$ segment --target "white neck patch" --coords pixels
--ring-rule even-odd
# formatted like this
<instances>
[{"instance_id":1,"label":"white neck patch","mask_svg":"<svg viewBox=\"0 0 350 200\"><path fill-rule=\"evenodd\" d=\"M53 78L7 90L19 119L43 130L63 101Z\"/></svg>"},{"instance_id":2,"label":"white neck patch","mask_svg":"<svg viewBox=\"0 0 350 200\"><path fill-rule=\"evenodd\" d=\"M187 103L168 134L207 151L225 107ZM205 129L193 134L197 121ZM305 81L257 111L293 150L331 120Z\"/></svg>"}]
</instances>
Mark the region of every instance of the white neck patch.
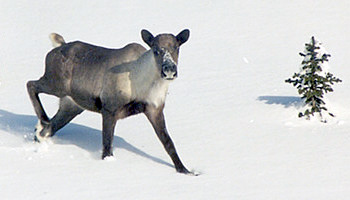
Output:
<instances>
[{"instance_id":1,"label":"white neck patch","mask_svg":"<svg viewBox=\"0 0 350 200\"><path fill-rule=\"evenodd\" d=\"M169 81L163 80L164 79L159 79L152 84L148 94L146 98L146 102L155 106L155 107L159 107L161 105L165 102L166 96L168 91Z\"/></svg>"}]
</instances>

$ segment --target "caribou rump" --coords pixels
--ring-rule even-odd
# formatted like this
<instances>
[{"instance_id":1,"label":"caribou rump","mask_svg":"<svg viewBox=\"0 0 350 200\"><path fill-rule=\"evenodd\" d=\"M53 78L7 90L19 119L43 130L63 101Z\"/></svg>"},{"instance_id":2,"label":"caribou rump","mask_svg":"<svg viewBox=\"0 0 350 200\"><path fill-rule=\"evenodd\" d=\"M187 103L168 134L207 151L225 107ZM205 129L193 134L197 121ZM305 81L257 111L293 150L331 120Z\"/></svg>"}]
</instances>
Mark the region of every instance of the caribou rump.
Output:
<instances>
[{"instance_id":1,"label":"caribou rump","mask_svg":"<svg viewBox=\"0 0 350 200\"><path fill-rule=\"evenodd\" d=\"M147 50L142 46L133 42L120 49L107 49L78 41L66 43L61 35L55 34L49 35L55 48L48 53L45 60L45 73L39 80L27 82L27 89L36 114L39 120L36 129L35 140L40 142L46 138L52 136L60 129L85 110L101 113L102 117L102 140L103 148L102 159L113 155L112 145L115 127L117 120L140 113L144 113L152 125L157 135L173 162L178 173L193 174L185 168L176 152L175 147L167 131L163 110L169 83L177 77L177 67L179 47L189 39L189 30L185 29L175 36L171 34L160 34L155 37L147 30L142 30L141 35L144 42L149 46L151 50ZM39 99L39 93L44 93L56 96L60 99L59 109L53 118L49 119Z\"/></svg>"}]
</instances>

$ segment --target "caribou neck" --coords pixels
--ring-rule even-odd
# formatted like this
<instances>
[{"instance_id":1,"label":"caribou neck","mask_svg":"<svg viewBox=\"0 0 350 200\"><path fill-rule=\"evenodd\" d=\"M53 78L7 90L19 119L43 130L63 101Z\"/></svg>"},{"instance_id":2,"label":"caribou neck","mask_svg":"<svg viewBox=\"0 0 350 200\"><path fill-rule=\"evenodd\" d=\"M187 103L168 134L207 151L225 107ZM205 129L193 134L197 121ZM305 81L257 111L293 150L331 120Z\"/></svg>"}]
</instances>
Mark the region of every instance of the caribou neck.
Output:
<instances>
[{"instance_id":1,"label":"caribou neck","mask_svg":"<svg viewBox=\"0 0 350 200\"><path fill-rule=\"evenodd\" d=\"M134 69L135 70L135 74L134 83L133 91L135 95L136 100L145 102L156 107L158 107L164 104L166 96L168 90L168 86L170 81L165 80L161 77L161 73L160 69L157 64L152 50L148 50L138 61Z\"/></svg>"}]
</instances>

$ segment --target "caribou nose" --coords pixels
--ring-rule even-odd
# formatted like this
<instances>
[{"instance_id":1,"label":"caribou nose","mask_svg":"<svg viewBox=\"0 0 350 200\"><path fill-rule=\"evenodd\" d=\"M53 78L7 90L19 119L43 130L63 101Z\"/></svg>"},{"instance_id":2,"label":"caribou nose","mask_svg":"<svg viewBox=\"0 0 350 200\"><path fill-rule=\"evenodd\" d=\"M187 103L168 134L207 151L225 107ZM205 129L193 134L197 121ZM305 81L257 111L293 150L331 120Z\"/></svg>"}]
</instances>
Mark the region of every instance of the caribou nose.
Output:
<instances>
[{"instance_id":1,"label":"caribou nose","mask_svg":"<svg viewBox=\"0 0 350 200\"><path fill-rule=\"evenodd\" d=\"M163 65L162 76L164 79L168 80L172 80L176 78L177 76L177 66L173 64L169 65Z\"/></svg>"},{"instance_id":2,"label":"caribou nose","mask_svg":"<svg viewBox=\"0 0 350 200\"><path fill-rule=\"evenodd\" d=\"M168 72L164 72L165 76L164 78L167 80L172 80L176 78L177 77L177 73L172 71L166 71Z\"/></svg>"}]
</instances>

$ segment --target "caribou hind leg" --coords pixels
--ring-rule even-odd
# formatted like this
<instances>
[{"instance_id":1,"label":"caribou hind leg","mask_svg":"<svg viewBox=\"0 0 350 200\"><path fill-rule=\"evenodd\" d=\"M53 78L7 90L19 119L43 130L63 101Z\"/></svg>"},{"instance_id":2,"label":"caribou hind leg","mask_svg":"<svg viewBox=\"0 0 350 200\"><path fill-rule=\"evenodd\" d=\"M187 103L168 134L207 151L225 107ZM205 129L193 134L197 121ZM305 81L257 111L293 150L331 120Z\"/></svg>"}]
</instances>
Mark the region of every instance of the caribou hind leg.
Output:
<instances>
[{"instance_id":1,"label":"caribou hind leg","mask_svg":"<svg viewBox=\"0 0 350 200\"><path fill-rule=\"evenodd\" d=\"M36 114L39 120L38 124L36 126L36 134L34 139L39 142L40 138L49 136L51 133L51 128L50 121L45 111L39 98L39 93L49 93L49 89L44 78L40 78L39 80L35 81L31 81L27 82L27 89L32 103Z\"/></svg>"},{"instance_id":2,"label":"caribou hind leg","mask_svg":"<svg viewBox=\"0 0 350 200\"><path fill-rule=\"evenodd\" d=\"M39 95L40 93L44 93L57 96L62 96L62 92L54 92L59 90L54 87L49 87L54 84L50 84L50 81L44 77L43 77L36 81L29 81L27 84L27 89L32 103L36 114L39 120L35 131L36 133L34 139L40 142L46 137L51 137L54 133L65 125L70 121L77 115L84 111L79 107L71 100L65 97L60 99L60 107L56 115L50 120L45 111L40 100Z\"/></svg>"},{"instance_id":3,"label":"caribou hind leg","mask_svg":"<svg viewBox=\"0 0 350 200\"><path fill-rule=\"evenodd\" d=\"M171 158L175 166L177 172L187 174L191 173L192 172L188 171L181 161L176 151L174 144L171 139L166 128L164 116L163 111L163 107L157 109L149 105L146 109L145 113L147 117L152 125L158 137L162 143L165 149Z\"/></svg>"},{"instance_id":4,"label":"caribou hind leg","mask_svg":"<svg viewBox=\"0 0 350 200\"><path fill-rule=\"evenodd\" d=\"M50 121L52 133L51 136L53 136L56 132L67 124L75 117L83 112L84 110L77 105L76 104L70 97L63 97L61 98L60 99L60 105L58 110L54 117Z\"/></svg>"},{"instance_id":5,"label":"caribou hind leg","mask_svg":"<svg viewBox=\"0 0 350 200\"><path fill-rule=\"evenodd\" d=\"M38 93L46 93L47 90L46 85L43 80L42 78L36 81L28 81L27 84L27 89L36 114L39 119L42 123L47 124L49 123L49 119L46 113L45 112L38 95L40 94Z\"/></svg>"}]
</instances>

